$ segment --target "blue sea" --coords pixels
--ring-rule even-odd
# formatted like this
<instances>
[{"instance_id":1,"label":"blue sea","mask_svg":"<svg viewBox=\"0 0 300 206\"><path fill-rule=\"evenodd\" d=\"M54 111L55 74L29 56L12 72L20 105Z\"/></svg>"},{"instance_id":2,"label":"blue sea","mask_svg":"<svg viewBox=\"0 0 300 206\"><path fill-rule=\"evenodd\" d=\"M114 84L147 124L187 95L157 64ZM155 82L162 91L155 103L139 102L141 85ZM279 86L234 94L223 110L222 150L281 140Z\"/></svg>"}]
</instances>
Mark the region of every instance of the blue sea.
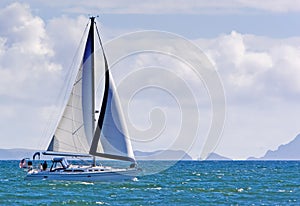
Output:
<instances>
[{"instance_id":1,"label":"blue sea","mask_svg":"<svg viewBox=\"0 0 300 206\"><path fill-rule=\"evenodd\" d=\"M51 181L47 180L41 181L28 181L24 180L26 172L18 167L19 161L0 161L0 172L1 176L0 185L0 205L300 205L300 161L180 161L175 164L165 161L145 161L139 162L139 166L143 168L145 176L139 176L135 181L98 183L84 182ZM173 165L165 170L157 173L156 168L163 167L169 164Z\"/></svg>"}]
</instances>

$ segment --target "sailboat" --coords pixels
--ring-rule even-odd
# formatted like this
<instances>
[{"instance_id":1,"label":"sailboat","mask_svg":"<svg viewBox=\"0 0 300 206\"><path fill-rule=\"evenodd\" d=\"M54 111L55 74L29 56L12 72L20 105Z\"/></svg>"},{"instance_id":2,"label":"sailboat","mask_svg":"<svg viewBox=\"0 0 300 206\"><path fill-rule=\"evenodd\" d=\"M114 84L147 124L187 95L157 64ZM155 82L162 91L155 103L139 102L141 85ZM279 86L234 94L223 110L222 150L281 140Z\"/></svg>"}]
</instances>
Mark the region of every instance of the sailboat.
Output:
<instances>
[{"instance_id":1,"label":"sailboat","mask_svg":"<svg viewBox=\"0 0 300 206\"><path fill-rule=\"evenodd\" d=\"M25 179L31 180L38 179L82 181L108 181L134 179L141 171L137 165L122 112L115 85L109 70L107 61L96 23L95 17L90 17L88 33L83 53L81 65L79 69L67 102L47 149L43 154L60 156L52 159L52 164L48 169L46 164L39 168L30 168ZM104 90L100 107L100 111L96 110L95 73L97 67L94 55L95 53L95 34L97 34L104 61ZM129 162L128 166L120 168L115 168L96 164L96 157ZM92 163L88 165L75 165L69 164L66 158L67 156L78 157L92 157Z\"/></svg>"}]
</instances>

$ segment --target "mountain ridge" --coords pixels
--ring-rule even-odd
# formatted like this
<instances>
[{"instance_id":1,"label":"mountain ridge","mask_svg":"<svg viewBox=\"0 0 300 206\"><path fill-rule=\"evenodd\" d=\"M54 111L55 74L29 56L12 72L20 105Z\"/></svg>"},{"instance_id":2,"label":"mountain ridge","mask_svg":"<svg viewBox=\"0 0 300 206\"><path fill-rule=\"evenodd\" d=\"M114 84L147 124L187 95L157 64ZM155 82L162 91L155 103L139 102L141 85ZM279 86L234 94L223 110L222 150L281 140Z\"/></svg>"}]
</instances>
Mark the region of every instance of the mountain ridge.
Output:
<instances>
[{"instance_id":1,"label":"mountain ridge","mask_svg":"<svg viewBox=\"0 0 300 206\"><path fill-rule=\"evenodd\" d=\"M280 145L276 150L269 150L261 157L250 157L246 160L300 160L300 133L294 139L289 142L285 144ZM181 150L158 150L150 152L145 152L137 150L133 152L135 153L137 160L192 160L192 157L183 151ZM18 148L12 149L0 149L0 160L18 160L27 157L31 158L34 153L41 150L28 149ZM230 158L220 155L216 153L211 153L206 160L231 160Z\"/></svg>"},{"instance_id":2,"label":"mountain ridge","mask_svg":"<svg viewBox=\"0 0 300 206\"><path fill-rule=\"evenodd\" d=\"M268 150L265 154L265 155L259 158L254 157L250 157L246 160L300 160L300 134L298 134L295 138L286 144L283 144L279 146L276 150Z\"/></svg>"},{"instance_id":3,"label":"mountain ridge","mask_svg":"<svg viewBox=\"0 0 300 206\"><path fill-rule=\"evenodd\" d=\"M144 152L136 150L134 153L136 157L137 160L192 160L192 157L183 151L181 150L158 150L151 152ZM32 155L36 152L41 150L28 149L16 148L14 149L0 149L0 160L19 160L25 158L32 158Z\"/></svg>"},{"instance_id":4,"label":"mountain ridge","mask_svg":"<svg viewBox=\"0 0 300 206\"><path fill-rule=\"evenodd\" d=\"M218 154L216 153L210 153L209 156L204 160L209 160L207 161L212 160L219 160L217 161L221 160L226 161L233 160L229 158Z\"/></svg>"}]
</instances>

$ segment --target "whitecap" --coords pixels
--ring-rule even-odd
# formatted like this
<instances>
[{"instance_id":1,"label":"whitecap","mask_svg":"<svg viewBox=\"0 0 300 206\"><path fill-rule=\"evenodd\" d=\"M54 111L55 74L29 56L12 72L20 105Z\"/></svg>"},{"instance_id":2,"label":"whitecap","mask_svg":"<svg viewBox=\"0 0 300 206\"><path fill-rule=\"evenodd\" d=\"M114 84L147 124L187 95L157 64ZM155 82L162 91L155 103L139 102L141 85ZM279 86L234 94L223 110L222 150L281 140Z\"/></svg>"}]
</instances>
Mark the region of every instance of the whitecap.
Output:
<instances>
[{"instance_id":1,"label":"whitecap","mask_svg":"<svg viewBox=\"0 0 300 206\"><path fill-rule=\"evenodd\" d=\"M102 205L107 204L105 202L97 201L96 204Z\"/></svg>"},{"instance_id":2,"label":"whitecap","mask_svg":"<svg viewBox=\"0 0 300 206\"><path fill-rule=\"evenodd\" d=\"M132 181L137 182L139 181L137 177L134 177L132 180Z\"/></svg>"},{"instance_id":3,"label":"whitecap","mask_svg":"<svg viewBox=\"0 0 300 206\"><path fill-rule=\"evenodd\" d=\"M87 185L94 185L94 183L92 182L80 182L80 184Z\"/></svg>"},{"instance_id":4,"label":"whitecap","mask_svg":"<svg viewBox=\"0 0 300 206\"><path fill-rule=\"evenodd\" d=\"M245 190L242 188L237 189L238 192L243 192Z\"/></svg>"}]
</instances>

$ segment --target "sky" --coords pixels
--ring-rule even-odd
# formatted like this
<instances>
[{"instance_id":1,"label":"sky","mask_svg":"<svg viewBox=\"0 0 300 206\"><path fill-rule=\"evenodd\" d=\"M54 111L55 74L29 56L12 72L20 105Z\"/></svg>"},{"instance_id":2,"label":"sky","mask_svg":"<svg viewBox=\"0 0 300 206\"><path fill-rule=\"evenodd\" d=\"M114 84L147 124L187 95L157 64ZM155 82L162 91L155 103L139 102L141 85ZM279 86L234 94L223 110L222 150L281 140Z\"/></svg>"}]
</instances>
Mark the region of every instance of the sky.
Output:
<instances>
[{"instance_id":1,"label":"sky","mask_svg":"<svg viewBox=\"0 0 300 206\"><path fill-rule=\"evenodd\" d=\"M113 47L113 43L118 41L120 35L147 30L168 32L165 37L177 37L188 41L199 48L212 64L218 76L218 80L223 89L225 104L225 118L220 130L221 134L213 145L214 152L235 159L245 159L251 156L261 157L269 150L273 150L294 139L300 130L299 120L300 114L300 1L288 0L225 0L195 1L191 0L139 1L131 0L95 1L40 1L36 0L20 1L3 0L0 4L0 148L18 148L45 149L48 143L63 100L65 84L72 72L71 66L90 14L99 15L97 22L103 40L108 50ZM130 123L144 130L149 137L146 141L140 141L139 137L140 133L129 126L134 138L133 144L134 150L153 151L160 149L184 149L195 159L200 157L214 120L214 100L205 77L197 78L184 62L179 62L167 55L146 53L130 56L116 64L114 68L117 85L122 85L124 96L120 98L126 99L126 89L133 85L141 87L134 94L128 110ZM174 138L179 131L179 126L185 117L180 112L184 111L188 120L187 137L174 142ZM161 40L156 42L163 50L169 48L168 41ZM162 85L158 89L152 88L141 92L146 84ZM137 75L132 84L125 84L123 80L134 77L133 73ZM177 77L184 82L184 86L171 82ZM156 134L150 132L149 128L159 127L164 124L162 129L155 130ZM170 41L174 48L182 46L178 43ZM191 91L192 98L184 95ZM138 73L141 68L145 69L143 74ZM197 128L192 127L195 122Z\"/></svg>"}]
</instances>

